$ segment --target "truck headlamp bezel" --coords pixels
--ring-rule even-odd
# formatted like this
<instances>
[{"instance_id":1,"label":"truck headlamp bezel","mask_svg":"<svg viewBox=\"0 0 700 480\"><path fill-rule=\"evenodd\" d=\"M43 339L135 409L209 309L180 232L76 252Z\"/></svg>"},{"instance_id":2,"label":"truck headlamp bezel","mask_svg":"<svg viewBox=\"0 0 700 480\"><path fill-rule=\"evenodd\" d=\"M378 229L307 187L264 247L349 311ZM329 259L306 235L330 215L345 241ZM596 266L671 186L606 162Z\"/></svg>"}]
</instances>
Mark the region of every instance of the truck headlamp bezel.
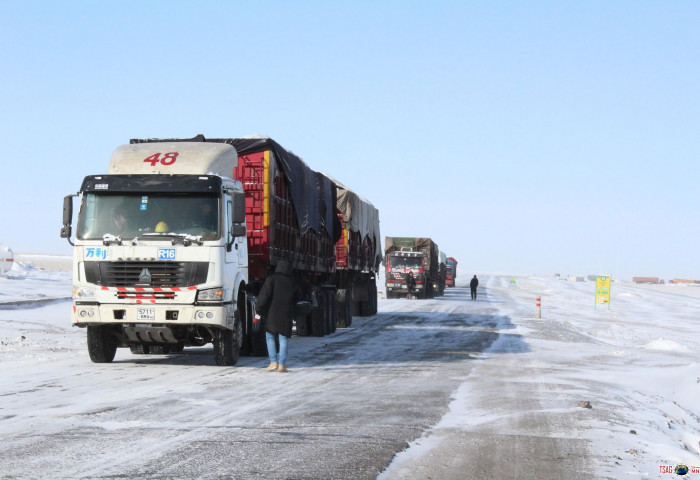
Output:
<instances>
[{"instance_id":1,"label":"truck headlamp bezel","mask_svg":"<svg viewBox=\"0 0 700 480\"><path fill-rule=\"evenodd\" d=\"M81 286L74 286L72 293L72 297L74 301L95 301L95 291L93 288Z\"/></svg>"},{"instance_id":2,"label":"truck headlamp bezel","mask_svg":"<svg viewBox=\"0 0 700 480\"><path fill-rule=\"evenodd\" d=\"M224 289L220 287L216 288L199 290L197 294L197 302L206 303L220 303L224 301Z\"/></svg>"}]
</instances>

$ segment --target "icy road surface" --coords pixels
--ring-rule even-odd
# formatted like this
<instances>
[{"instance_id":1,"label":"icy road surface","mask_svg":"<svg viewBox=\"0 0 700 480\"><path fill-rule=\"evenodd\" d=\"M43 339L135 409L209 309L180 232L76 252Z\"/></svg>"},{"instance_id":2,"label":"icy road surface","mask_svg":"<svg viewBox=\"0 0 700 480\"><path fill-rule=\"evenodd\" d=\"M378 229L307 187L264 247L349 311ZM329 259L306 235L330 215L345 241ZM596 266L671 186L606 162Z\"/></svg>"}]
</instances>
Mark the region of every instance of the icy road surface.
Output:
<instances>
[{"instance_id":1,"label":"icy road surface","mask_svg":"<svg viewBox=\"0 0 700 480\"><path fill-rule=\"evenodd\" d=\"M136 356L120 348L113 364L91 364L86 351L84 330L69 326L70 301L59 298L70 291L70 278L58 272L46 278L2 278L0 287L0 478L309 479L618 478L634 473L643 478L657 478L660 464L699 464L697 402L697 345L664 338L654 314L675 307L665 320L678 327L690 312L698 312L699 298L627 285L617 290L617 310L593 309L591 284L574 284L552 279L522 278L511 288L508 276L482 276L479 300L470 301L467 287L448 288L446 296L432 300L381 300L377 316L354 319L352 326L325 338L292 338L288 374L265 372L265 358L242 357L235 368L215 367L211 347L185 349L185 354ZM651 382L660 378L679 385L667 396ZM535 295L543 296L543 319L533 319ZM679 334L697 339L694 325ZM628 311L635 320L636 331L624 322ZM593 408L580 408L578 404L589 400ZM25 287L35 288L35 303Z\"/></svg>"}]
</instances>

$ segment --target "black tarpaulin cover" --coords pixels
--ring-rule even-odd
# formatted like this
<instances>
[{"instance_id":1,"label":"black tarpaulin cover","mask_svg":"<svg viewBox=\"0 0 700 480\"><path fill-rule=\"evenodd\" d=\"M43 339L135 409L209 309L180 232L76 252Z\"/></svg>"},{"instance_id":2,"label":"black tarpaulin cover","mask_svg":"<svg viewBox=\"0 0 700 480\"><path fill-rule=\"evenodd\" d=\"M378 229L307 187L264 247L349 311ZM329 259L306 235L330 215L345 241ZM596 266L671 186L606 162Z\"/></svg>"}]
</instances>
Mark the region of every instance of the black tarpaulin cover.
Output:
<instances>
[{"instance_id":1,"label":"black tarpaulin cover","mask_svg":"<svg viewBox=\"0 0 700 480\"><path fill-rule=\"evenodd\" d=\"M339 221L335 213L336 197L336 189L332 181L325 176L309 168L300 157L287 150L269 137L246 137L233 139L232 143L239 155L262 152L268 150L272 151L274 157L288 179L298 223L302 236L309 228L320 234L322 227L328 232L333 241L337 242L341 234Z\"/></svg>"},{"instance_id":2,"label":"black tarpaulin cover","mask_svg":"<svg viewBox=\"0 0 700 480\"><path fill-rule=\"evenodd\" d=\"M375 250L374 254L375 258L382 259L381 239L379 225L379 213L373 204L344 185L339 181L325 174L337 187L337 207L343 216L345 227L353 231L358 231L363 239L367 237L375 239Z\"/></svg>"},{"instance_id":3,"label":"black tarpaulin cover","mask_svg":"<svg viewBox=\"0 0 700 480\"><path fill-rule=\"evenodd\" d=\"M342 234L339 221L336 215L336 191L335 184L325 176L310 169L301 158L292 153L270 138L263 136L254 136L239 138L206 138L201 134L189 139L131 139L130 144L161 142L210 142L225 143L234 146L239 156L251 153L257 153L270 150L283 171L289 183L298 224L302 235L311 229L320 234L321 228L325 229L335 244Z\"/></svg>"}]
</instances>

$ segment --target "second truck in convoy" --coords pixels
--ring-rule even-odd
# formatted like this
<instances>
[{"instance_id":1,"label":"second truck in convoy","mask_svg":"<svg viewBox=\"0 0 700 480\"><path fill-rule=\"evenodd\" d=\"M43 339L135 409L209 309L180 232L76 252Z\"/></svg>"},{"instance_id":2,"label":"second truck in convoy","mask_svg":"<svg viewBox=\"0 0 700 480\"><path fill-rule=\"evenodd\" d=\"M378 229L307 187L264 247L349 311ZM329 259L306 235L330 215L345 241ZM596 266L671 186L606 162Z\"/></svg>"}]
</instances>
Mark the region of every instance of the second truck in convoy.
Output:
<instances>
[{"instance_id":1,"label":"second truck in convoy","mask_svg":"<svg viewBox=\"0 0 700 480\"><path fill-rule=\"evenodd\" d=\"M419 298L433 298L439 294L440 289L439 285L440 281L439 250L437 245L431 238L411 237L385 237L385 268L386 294L387 298L396 298L405 297L409 291L406 282L406 277L410 271L415 281L414 294Z\"/></svg>"},{"instance_id":2,"label":"second truck in convoy","mask_svg":"<svg viewBox=\"0 0 700 480\"><path fill-rule=\"evenodd\" d=\"M338 288L338 327L350 326L353 315L364 316L376 314L378 303L376 279L382 259L382 251L380 242L379 219L378 210L368 201L334 179L337 190L337 213L341 228L341 236L336 245L336 274L335 283Z\"/></svg>"},{"instance_id":3,"label":"second truck in convoy","mask_svg":"<svg viewBox=\"0 0 700 480\"><path fill-rule=\"evenodd\" d=\"M362 199L348 200L349 211L342 198L355 195L326 176L310 169L301 159L267 137L206 139L201 135L191 139L136 139L114 151L106 174L86 176L78 194L65 197L62 236L72 242L73 196L80 197L73 266L74 288L73 325L86 328L89 357L96 363L112 362L118 347L129 347L133 353L164 353L212 343L217 365L235 365L240 354L266 355L264 332L253 330L256 294L279 260L290 260L305 292L295 317L297 334L322 336L351 321L353 308L359 315L376 313L376 275L381 257L377 211Z\"/></svg>"}]
</instances>

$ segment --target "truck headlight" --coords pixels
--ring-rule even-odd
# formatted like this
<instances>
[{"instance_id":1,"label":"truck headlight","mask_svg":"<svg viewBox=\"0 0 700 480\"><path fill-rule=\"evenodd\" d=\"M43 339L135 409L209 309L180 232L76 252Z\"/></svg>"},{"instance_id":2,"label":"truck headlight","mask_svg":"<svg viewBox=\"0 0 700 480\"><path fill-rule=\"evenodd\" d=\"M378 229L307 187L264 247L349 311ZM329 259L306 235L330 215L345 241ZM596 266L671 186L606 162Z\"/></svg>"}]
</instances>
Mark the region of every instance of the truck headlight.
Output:
<instances>
[{"instance_id":1,"label":"truck headlight","mask_svg":"<svg viewBox=\"0 0 700 480\"><path fill-rule=\"evenodd\" d=\"M95 300L94 289L86 287L74 287L72 297L74 301L84 301Z\"/></svg>"},{"instance_id":2,"label":"truck headlight","mask_svg":"<svg viewBox=\"0 0 700 480\"><path fill-rule=\"evenodd\" d=\"M224 290L221 288L210 289L202 290L198 291L197 297L197 301L202 302L223 302L224 298Z\"/></svg>"}]
</instances>

